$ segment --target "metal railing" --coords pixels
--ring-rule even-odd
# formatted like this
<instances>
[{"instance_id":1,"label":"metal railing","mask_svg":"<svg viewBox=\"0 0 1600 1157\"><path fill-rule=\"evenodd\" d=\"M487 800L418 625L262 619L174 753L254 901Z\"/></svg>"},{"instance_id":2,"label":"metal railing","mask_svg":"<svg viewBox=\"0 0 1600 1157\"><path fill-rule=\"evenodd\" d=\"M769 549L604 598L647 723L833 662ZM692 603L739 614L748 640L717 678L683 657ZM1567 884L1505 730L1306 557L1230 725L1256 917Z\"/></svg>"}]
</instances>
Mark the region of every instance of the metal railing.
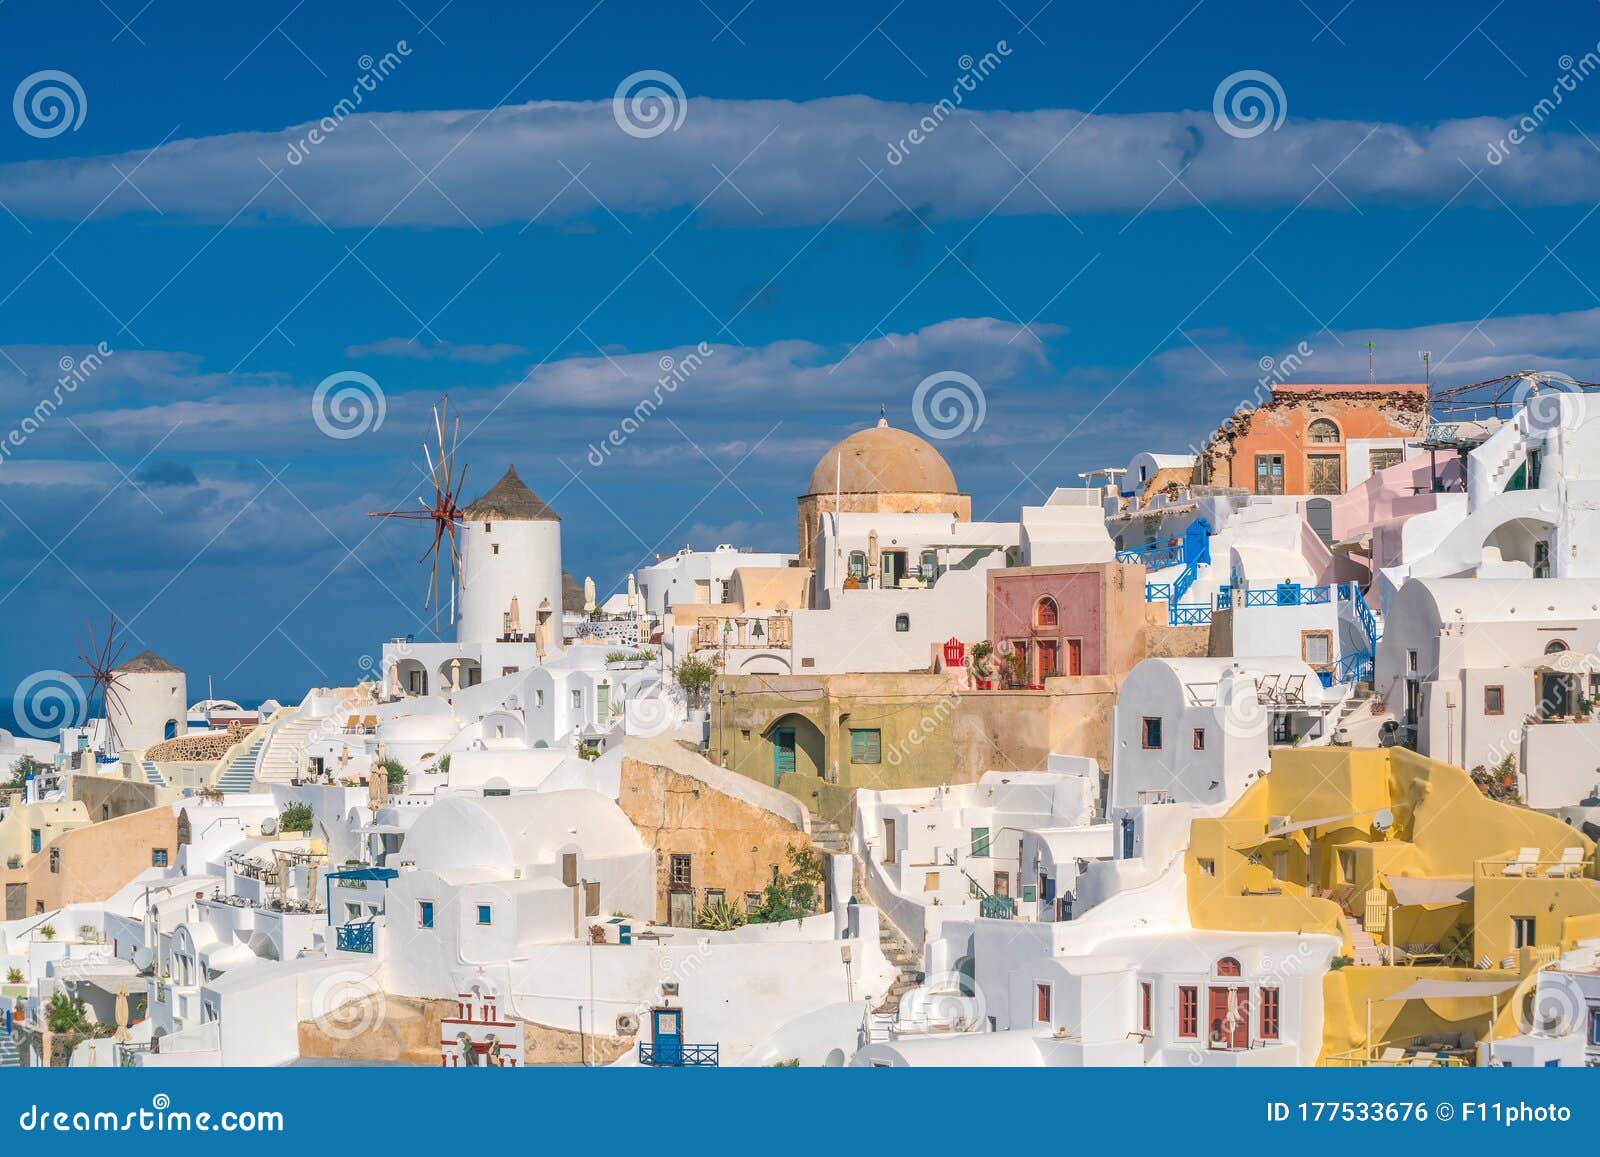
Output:
<instances>
[{"instance_id":1,"label":"metal railing","mask_svg":"<svg viewBox=\"0 0 1600 1157\"><path fill-rule=\"evenodd\" d=\"M655 1043L641 1041L638 1046L640 1064L652 1067L719 1067L719 1044L694 1044L670 1045L659 1049Z\"/></svg>"},{"instance_id":2,"label":"metal railing","mask_svg":"<svg viewBox=\"0 0 1600 1157\"><path fill-rule=\"evenodd\" d=\"M370 954L374 952L374 926L371 920L340 925L336 930L337 948L342 951Z\"/></svg>"}]
</instances>

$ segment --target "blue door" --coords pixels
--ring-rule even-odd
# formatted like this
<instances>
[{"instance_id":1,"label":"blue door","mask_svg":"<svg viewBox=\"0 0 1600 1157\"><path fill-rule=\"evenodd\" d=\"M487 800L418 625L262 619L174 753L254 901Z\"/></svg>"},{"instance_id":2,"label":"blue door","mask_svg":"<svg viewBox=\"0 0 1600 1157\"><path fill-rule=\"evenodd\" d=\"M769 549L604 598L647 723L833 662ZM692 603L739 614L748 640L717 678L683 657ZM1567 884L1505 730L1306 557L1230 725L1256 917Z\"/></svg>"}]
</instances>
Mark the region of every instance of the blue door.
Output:
<instances>
[{"instance_id":1,"label":"blue door","mask_svg":"<svg viewBox=\"0 0 1600 1157\"><path fill-rule=\"evenodd\" d=\"M779 785L782 775L794 772L796 768L795 759L795 739L796 733L794 728L779 728L774 732L773 745L773 759L774 787Z\"/></svg>"},{"instance_id":2,"label":"blue door","mask_svg":"<svg viewBox=\"0 0 1600 1157\"><path fill-rule=\"evenodd\" d=\"M1122 859L1134 859L1135 829L1134 820L1130 817L1124 817L1121 821L1122 849Z\"/></svg>"},{"instance_id":3,"label":"blue door","mask_svg":"<svg viewBox=\"0 0 1600 1157\"><path fill-rule=\"evenodd\" d=\"M676 1009L653 1009L651 1013L652 1023L653 1057L654 1064L678 1066L683 1063L683 1043L680 1011Z\"/></svg>"},{"instance_id":4,"label":"blue door","mask_svg":"<svg viewBox=\"0 0 1600 1157\"><path fill-rule=\"evenodd\" d=\"M1185 530L1183 547L1185 563L1199 565L1210 563L1210 526L1205 519L1198 519Z\"/></svg>"}]
</instances>

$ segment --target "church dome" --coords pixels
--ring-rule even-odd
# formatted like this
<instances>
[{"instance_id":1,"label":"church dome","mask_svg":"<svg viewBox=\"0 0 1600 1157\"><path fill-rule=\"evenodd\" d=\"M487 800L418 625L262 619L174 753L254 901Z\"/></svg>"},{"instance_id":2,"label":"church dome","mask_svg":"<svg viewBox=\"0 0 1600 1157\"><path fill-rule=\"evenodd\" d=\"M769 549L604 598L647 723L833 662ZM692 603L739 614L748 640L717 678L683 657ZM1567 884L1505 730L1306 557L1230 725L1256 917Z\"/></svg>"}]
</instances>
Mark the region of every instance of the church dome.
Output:
<instances>
[{"instance_id":1,"label":"church dome","mask_svg":"<svg viewBox=\"0 0 1600 1157\"><path fill-rule=\"evenodd\" d=\"M836 489L845 494L898 493L955 495L959 493L953 473L941 454L929 443L915 434L891 426L881 417L876 426L855 432L830 449L819 461L810 478L807 494L832 494Z\"/></svg>"}]
</instances>

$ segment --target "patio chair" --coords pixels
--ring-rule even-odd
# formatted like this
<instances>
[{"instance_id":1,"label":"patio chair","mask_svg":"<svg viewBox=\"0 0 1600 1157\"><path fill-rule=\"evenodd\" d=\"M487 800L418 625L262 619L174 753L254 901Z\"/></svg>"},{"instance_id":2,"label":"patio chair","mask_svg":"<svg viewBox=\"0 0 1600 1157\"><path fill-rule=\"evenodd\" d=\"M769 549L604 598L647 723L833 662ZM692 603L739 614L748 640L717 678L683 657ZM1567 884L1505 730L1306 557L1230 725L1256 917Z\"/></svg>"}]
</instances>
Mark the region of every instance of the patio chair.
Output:
<instances>
[{"instance_id":1,"label":"patio chair","mask_svg":"<svg viewBox=\"0 0 1600 1157\"><path fill-rule=\"evenodd\" d=\"M360 720L359 716L353 714L348 716L344 726L345 733L355 733L360 728Z\"/></svg>"},{"instance_id":2,"label":"patio chair","mask_svg":"<svg viewBox=\"0 0 1600 1157\"><path fill-rule=\"evenodd\" d=\"M1546 875L1550 877L1565 878L1576 876L1582 873L1584 854L1583 848L1578 847L1569 847L1562 850L1561 858L1559 862L1547 868Z\"/></svg>"},{"instance_id":3,"label":"patio chair","mask_svg":"<svg viewBox=\"0 0 1600 1157\"><path fill-rule=\"evenodd\" d=\"M1278 701L1285 705L1305 705L1304 689L1306 678L1304 674L1295 674L1288 677L1280 691Z\"/></svg>"},{"instance_id":4,"label":"patio chair","mask_svg":"<svg viewBox=\"0 0 1600 1157\"><path fill-rule=\"evenodd\" d=\"M1410 1062L1410 1067L1433 1067L1439 1059L1437 1053L1429 1051L1422 1051L1414 1054Z\"/></svg>"},{"instance_id":5,"label":"patio chair","mask_svg":"<svg viewBox=\"0 0 1600 1157\"><path fill-rule=\"evenodd\" d=\"M1262 703L1276 703L1278 699L1278 683L1281 675L1271 674L1257 680L1256 685L1258 701Z\"/></svg>"},{"instance_id":6,"label":"patio chair","mask_svg":"<svg viewBox=\"0 0 1600 1157\"><path fill-rule=\"evenodd\" d=\"M362 730L368 733L374 733L377 728L377 724L378 720L376 715L365 715L362 720Z\"/></svg>"},{"instance_id":7,"label":"patio chair","mask_svg":"<svg viewBox=\"0 0 1600 1157\"><path fill-rule=\"evenodd\" d=\"M1525 847L1520 849L1516 858L1511 862L1504 865L1502 869L1502 876L1528 876L1534 874L1540 855L1540 850L1536 847Z\"/></svg>"},{"instance_id":8,"label":"patio chair","mask_svg":"<svg viewBox=\"0 0 1600 1157\"><path fill-rule=\"evenodd\" d=\"M1489 970L1492 966L1492 961L1490 956L1485 954L1476 961L1475 967L1480 970Z\"/></svg>"},{"instance_id":9,"label":"patio chair","mask_svg":"<svg viewBox=\"0 0 1600 1157\"><path fill-rule=\"evenodd\" d=\"M1378 1064L1398 1065L1405 1057L1405 1050L1397 1046L1385 1047L1382 1053L1377 1059Z\"/></svg>"}]
</instances>

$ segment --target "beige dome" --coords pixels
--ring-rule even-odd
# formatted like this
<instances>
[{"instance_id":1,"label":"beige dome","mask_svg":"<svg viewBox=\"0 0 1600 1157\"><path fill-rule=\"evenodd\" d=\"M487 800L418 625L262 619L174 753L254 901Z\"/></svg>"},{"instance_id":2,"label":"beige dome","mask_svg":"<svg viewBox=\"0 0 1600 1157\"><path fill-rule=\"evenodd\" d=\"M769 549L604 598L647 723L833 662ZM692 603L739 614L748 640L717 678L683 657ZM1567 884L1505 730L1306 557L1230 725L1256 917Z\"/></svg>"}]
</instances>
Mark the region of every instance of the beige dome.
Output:
<instances>
[{"instance_id":1,"label":"beige dome","mask_svg":"<svg viewBox=\"0 0 1600 1157\"><path fill-rule=\"evenodd\" d=\"M885 493L958 494L955 478L944 458L924 439L912 433L889 426L885 418L876 425L853 433L828 451L816 465L809 482L807 494L832 494L836 489L847 494Z\"/></svg>"}]
</instances>

